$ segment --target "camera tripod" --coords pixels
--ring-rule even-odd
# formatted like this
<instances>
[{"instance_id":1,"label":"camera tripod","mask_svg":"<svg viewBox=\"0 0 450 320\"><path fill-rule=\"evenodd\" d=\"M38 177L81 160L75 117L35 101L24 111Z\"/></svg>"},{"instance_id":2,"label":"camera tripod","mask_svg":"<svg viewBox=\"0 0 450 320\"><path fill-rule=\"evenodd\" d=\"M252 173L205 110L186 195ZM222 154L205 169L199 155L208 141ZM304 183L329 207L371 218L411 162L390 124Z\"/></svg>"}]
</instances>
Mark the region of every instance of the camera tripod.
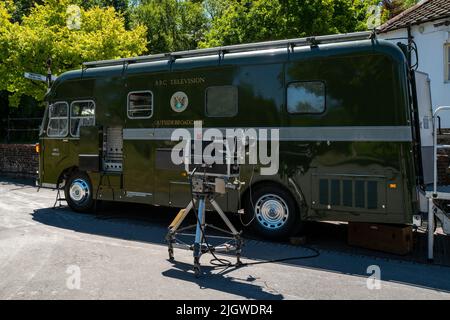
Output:
<instances>
[{"instance_id":1,"label":"camera tripod","mask_svg":"<svg viewBox=\"0 0 450 320\"><path fill-rule=\"evenodd\" d=\"M197 278L201 275L200 258L202 254L210 252L214 255L215 252L235 252L237 260L237 265L241 264L240 258L243 242L240 234L233 225L217 203L214 198L217 179L211 181L211 178L201 176L197 177L195 175L192 179L193 186L192 193L192 199L185 209L180 210L180 211L171 223L166 238L168 244L169 260L174 261L174 248L178 248L193 251L194 263L193 269ZM229 231L205 223L206 219L206 207L207 201L217 213L228 227ZM210 236L210 238L219 238L229 240L219 245L212 246L207 242L205 234L206 228L210 228L229 235L230 236ZM193 244L184 243L177 239L177 235L193 235L191 234L185 234L182 232L195 228L195 239ZM191 211L195 213L197 218L196 224L180 228L181 225ZM195 212L196 205L198 205L198 210Z\"/></svg>"}]
</instances>

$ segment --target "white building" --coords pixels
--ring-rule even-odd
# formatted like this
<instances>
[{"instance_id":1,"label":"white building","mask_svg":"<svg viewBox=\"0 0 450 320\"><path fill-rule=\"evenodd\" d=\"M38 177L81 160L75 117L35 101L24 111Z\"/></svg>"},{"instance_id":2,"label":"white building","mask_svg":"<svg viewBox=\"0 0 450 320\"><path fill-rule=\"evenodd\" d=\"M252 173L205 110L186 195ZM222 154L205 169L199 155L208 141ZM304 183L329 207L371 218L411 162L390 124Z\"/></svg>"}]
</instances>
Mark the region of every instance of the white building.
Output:
<instances>
[{"instance_id":1,"label":"white building","mask_svg":"<svg viewBox=\"0 0 450 320\"><path fill-rule=\"evenodd\" d=\"M391 39L394 43L402 42L408 44L408 33L413 37L413 41L417 44L418 54L418 70L429 74L431 81L431 91L433 108L444 105L450 106L450 0L424 0L390 20L378 28L379 38L386 39ZM441 117L443 127L450 128L450 113L443 113ZM415 54L413 52L412 57L412 65L416 62ZM393 39L394 38L404 38L402 39Z\"/></svg>"}]
</instances>

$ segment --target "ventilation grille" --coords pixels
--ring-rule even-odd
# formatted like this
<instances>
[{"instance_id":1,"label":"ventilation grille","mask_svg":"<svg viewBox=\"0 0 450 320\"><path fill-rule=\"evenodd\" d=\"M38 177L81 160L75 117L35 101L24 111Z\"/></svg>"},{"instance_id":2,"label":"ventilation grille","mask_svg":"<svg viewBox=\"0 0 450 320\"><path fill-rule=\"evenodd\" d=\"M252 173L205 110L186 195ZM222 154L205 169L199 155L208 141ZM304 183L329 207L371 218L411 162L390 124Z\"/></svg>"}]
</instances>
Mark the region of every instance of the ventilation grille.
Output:
<instances>
[{"instance_id":1,"label":"ventilation grille","mask_svg":"<svg viewBox=\"0 0 450 320\"><path fill-rule=\"evenodd\" d=\"M103 170L107 172L122 172L123 152L123 144L122 127L115 127L113 128L107 128L105 135L104 133L103 148L104 159L103 164Z\"/></svg>"},{"instance_id":2,"label":"ventilation grille","mask_svg":"<svg viewBox=\"0 0 450 320\"><path fill-rule=\"evenodd\" d=\"M349 178L330 178L320 177L315 185L319 186L316 190L317 194L316 200L313 199L313 206L331 209L344 208L351 208L367 210L385 210L384 199L385 195L380 191L383 187L383 182L379 180L361 180Z\"/></svg>"}]
</instances>

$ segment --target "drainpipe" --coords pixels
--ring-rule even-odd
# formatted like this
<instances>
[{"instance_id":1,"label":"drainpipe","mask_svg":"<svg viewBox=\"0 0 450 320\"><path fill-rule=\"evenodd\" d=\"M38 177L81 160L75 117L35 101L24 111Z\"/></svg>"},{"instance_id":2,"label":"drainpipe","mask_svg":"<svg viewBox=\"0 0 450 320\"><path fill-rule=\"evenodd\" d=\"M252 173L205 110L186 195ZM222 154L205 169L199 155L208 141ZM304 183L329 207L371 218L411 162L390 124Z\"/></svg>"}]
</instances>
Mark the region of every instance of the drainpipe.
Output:
<instances>
[{"instance_id":1,"label":"drainpipe","mask_svg":"<svg viewBox=\"0 0 450 320\"><path fill-rule=\"evenodd\" d=\"M422 155L420 141L421 141L420 128L420 124L418 110L417 89L416 87L415 72L412 67L412 55L413 41L414 37L412 35L411 25L409 24L407 27L407 36L408 44L406 52L406 57L408 62L409 70L409 77L411 86L411 90L410 95L411 95L412 111L412 117L411 121L413 126L413 146L415 157L415 163L417 178L417 182L420 186L424 182L423 177Z\"/></svg>"},{"instance_id":2,"label":"drainpipe","mask_svg":"<svg viewBox=\"0 0 450 320\"><path fill-rule=\"evenodd\" d=\"M412 57L411 53L412 51L412 47L413 43L412 42L414 37L412 36L411 25L409 24L407 28L408 38L408 49L407 58L409 66L412 66Z\"/></svg>"}]
</instances>

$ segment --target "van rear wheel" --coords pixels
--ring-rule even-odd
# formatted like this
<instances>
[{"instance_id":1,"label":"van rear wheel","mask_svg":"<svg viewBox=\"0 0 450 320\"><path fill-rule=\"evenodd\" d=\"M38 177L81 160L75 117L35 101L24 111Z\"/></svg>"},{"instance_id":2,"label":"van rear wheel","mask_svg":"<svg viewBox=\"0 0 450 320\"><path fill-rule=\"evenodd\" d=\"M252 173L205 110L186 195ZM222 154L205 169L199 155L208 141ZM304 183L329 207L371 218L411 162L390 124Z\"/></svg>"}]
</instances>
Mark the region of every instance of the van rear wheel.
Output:
<instances>
[{"instance_id":1,"label":"van rear wheel","mask_svg":"<svg viewBox=\"0 0 450 320\"><path fill-rule=\"evenodd\" d=\"M75 211L80 212L88 212L92 210L94 204L93 197L93 189L89 177L86 173L82 172L74 172L68 179L65 185L65 198L70 208Z\"/></svg>"},{"instance_id":2,"label":"van rear wheel","mask_svg":"<svg viewBox=\"0 0 450 320\"><path fill-rule=\"evenodd\" d=\"M252 219L251 227L259 234L266 238L277 240L287 238L293 235L299 231L301 226L300 216L294 199L289 192L279 187L272 185L262 185L252 189L247 198L245 204L245 214L247 223Z\"/></svg>"}]
</instances>

